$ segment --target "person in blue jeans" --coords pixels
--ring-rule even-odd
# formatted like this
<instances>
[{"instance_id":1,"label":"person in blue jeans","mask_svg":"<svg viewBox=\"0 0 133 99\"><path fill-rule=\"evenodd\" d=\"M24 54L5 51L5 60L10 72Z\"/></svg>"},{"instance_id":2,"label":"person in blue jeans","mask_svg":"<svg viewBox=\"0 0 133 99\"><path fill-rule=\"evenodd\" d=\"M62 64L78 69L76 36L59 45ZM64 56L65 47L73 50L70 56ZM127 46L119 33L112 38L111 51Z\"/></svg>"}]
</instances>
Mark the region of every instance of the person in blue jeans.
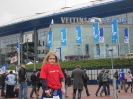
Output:
<instances>
[{"instance_id":1,"label":"person in blue jeans","mask_svg":"<svg viewBox=\"0 0 133 99\"><path fill-rule=\"evenodd\" d=\"M26 80L27 82L27 77L25 67L24 63L23 65L22 63L21 67L18 72L19 82L19 86L20 84L19 88L19 92L18 99L22 99L22 94L24 89L24 99L28 99L28 89L27 84Z\"/></svg>"},{"instance_id":2,"label":"person in blue jeans","mask_svg":"<svg viewBox=\"0 0 133 99\"><path fill-rule=\"evenodd\" d=\"M123 89L124 86L124 91L126 91L126 83L125 76L124 69L121 69L120 73L119 71L119 77L121 89Z\"/></svg>"},{"instance_id":3,"label":"person in blue jeans","mask_svg":"<svg viewBox=\"0 0 133 99\"><path fill-rule=\"evenodd\" d=\"M110 81L109 70L106 70L105 74L104 72L102 77L103 85L103 89L101 91L100 95L102 98L102 94L106 89L107 86L107 94L109 97L110 93Z\"/></svg>"}]
</instances>

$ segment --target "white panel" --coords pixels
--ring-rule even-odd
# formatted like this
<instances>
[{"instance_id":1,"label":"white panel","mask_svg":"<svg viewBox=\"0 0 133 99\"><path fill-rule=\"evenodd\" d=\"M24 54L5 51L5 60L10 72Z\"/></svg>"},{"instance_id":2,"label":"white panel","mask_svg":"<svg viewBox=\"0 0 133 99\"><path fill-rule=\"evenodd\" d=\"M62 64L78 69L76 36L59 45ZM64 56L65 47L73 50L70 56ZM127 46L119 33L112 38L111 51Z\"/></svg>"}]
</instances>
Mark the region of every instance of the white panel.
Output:
<instances>
[{"instance_id":1,"label":"white panel","mask_svg":"<svg viewBox=\"0 0 133 99\"><path fill-rule=\"evenodd\" d=\"M91 74L91 70L88 70L88 74L92 75Z\"/></svg>"},{"instance_id":2,"label":"white panel","mask_svg":"<svg viewBox=\"0 0 133 99\"><path fill-rule=\"evenodd\" d=\"M92 80L95 80L95 75L92 75Z\"/></svg>"},{"instance_id":3,"label":"white panel","mask_svg":"<svg viewBox=\"0 0 133 99\"><path fill-rule=\"evenodd\" d=\"M92 70L92 74L95 74L95 70Z\"/></svg>"},{"instance_id":4,"label":"white panel","mask_svg":"<svg viewBox=\"0 0 133 99\"><path fill-rule=\"evenodd\" d=\"M95 70L95 75L97 75L97 70Z\"/></svg>"},{"instance_id":5,"label":"white panel","mask_svg":"<svg viewBox=\"0 0 133 99\"><path fill-rule=\"evenodd\" d=\"M97 80L97 75L95 75L95 80Z\"/></svg>"},{"instance_id":6,"label":"white panel","mask_svg":"<svg viewBox=\"0 0 133 99\"><path fill-rule=\"evenodd\" d=\"M128 70L124 69L124 73L127 73L127 71Z\"/></svg>"},{"instance_id":7,"label":"white panel","mask_svg":"<svg viewBox=\"0 0 133 99\"><path fill-rule=\"evenodd\" d=\"M101 71L102 70L98 70L98 75Z\"/></svg>"},{"instance_id":8,"label":"white panel","mask_svg":"<svg viewBox=\"0 0 133 99\"><path fill-rule=\"evenodd\" d=\"M89 70L86 70L87 76L89 74Z\"/></svg>"},{"instance_id":9,"label":"white panel","mask_svg":"<svg viewBox=\"0 0 133 99\"><path fill-rule=\"evenodd\" d=\"M91 75L87 75L89 76L89 80L92 80Z\"/></svg>"}]
</instances>

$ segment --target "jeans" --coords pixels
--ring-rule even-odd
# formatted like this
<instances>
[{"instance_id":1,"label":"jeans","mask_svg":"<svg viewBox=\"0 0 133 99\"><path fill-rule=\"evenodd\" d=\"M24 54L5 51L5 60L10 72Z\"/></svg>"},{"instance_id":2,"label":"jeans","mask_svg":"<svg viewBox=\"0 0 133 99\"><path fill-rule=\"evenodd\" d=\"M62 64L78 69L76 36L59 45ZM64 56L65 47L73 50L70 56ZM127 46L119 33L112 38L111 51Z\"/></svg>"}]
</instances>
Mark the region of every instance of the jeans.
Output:
<instances>
[{"instance_id":1,"label":"jeans","mask_svg":"<svg viewBox=\"0 0 133 99\"><path fill-rule=\"evenodd\" d=\"M88 90L87 83L84 83L84 86L86 91L86 95L89 96L89 91Z\"/></svg>"},{"instance_id":2,"label":"jeans","mask_svg":"<svg viewBox=\"0 0 133 99\"><path fill-rule=\"evenodd\" d=\"M106 82L102 82L103 86L102 91L101 89L101 93L105 92L105 95L107 95L106 86L107 83Z\"/></svg>"},{"instance_id":3,"label":"jeans","mask_svg":"<svg viewBox=\"0 0 133 99\"><path fill-rule=\"evenodd\" d=\"M66 93L65 91L65 96L66 98L67 94L68 85L65 85L65 89Z\"/></svg>"},{"instance_id":4,"label":"jeans","mask_svg":"<svg viewBox=\"0 0 133 99\"><path fill-rule=\"evenodd\" d=\"M98 94L99 91L103 84L102 83L102 82L97 83L99 84L98 88L96 92Z\"/></svg>"},{"instance_id":5,"label":"jeans","mask_svg":"<svg viewBox=\"0 0 133 99\"><path fill-rule=\"evenodd\" d=\"M34 91L36 95L36 85L32 85L32 90L30 94L30 98L31 96L32 98Z\"/></svg>"},{"instance_id":6,"label":"jeans","mask_svg":"<svg viewBox=\"0 0 133 99\"><path fill-rule=\"evenodd\" d=\"M106 82L107 92L108 95L110 95L110 83L108 82Z\"/></svg>"},{"instance_id":7,"label":"jeans","mask_svg":"<svg viewBox=\"0 0 133 99\"><path fill-rule=\"evenodd\" d=\"M18 83L20 84L19 88L19 92L18 99L22 99L22 93L24 89L24 99L27 99L28 97L28 91L27 82L22 82Z\"/></svg>"},{"instance_id":8,"label":"jeans","mask_svg":"<svg viewBox=\"0 0 133 99\"><path fill-rule=\"evenodd\" d=\"M2 84L1 95L2 96L4 96L4 90L5 84Z\"/></svg>"},{"instance_id":9,"label":"jeans","mask_svg":"<svg viewBox=\"0 0 133 99\"><path fill-rule=\"evenodd\" d=\"M125 91L126 89L126 81L125 80L121 80L120 83L121 88L123 89L123 86Z\"/></svg>"}]
</instances>

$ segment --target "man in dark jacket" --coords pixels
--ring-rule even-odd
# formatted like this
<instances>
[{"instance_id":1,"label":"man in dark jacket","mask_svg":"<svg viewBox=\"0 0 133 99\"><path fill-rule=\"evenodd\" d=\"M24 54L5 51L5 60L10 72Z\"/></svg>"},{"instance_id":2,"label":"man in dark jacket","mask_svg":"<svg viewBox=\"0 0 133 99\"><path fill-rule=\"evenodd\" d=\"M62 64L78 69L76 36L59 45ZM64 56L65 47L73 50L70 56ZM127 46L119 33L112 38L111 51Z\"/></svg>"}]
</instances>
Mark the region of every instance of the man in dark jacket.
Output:
<instances>
[{"instance_id":1,"label":"man in dark jacket","mask_svg":"<svg viewBox=\"0 0 133 99\"><path fill-rule=\"evenodd\" d=\"M84 71L85 79L83 79L84 85L86 91L86 95L89 96L90 96L87 85L89 78L87 75L86 70L85 68Z\"/></svg>"},{"instance_id":2,"label":"man in dark jacket","mask_svg":"<svg viewBox=\"0 0 133 99\"><path fill-rule=\"evenodd\" d=\"M30 78L32 85L32 90L30 94L30 98L33 98L35 97L32 97L34 92L35 92L36 95L36 81L37 83L36 71L33 71L33 73Z\"/></svg>"},{"instance_id":3,"label":"man in dark jacket","mask_svg":"<svg viewBox=\"0 0 133 99\"><path fill-rule=\"evenodd\" d=\"M27 84L26 80L27 82L27 77L25 67L24 63L23 65L22 63L21 67L18 72L19 80L19 85L20 83L19 90L19 94L18 99L22 99L22 94L24 88L24 99L28 99L28 89Z\"/></svg>"},{"instance_id":4,"label":"man in dark jacket","mask_svg":"<svg viewBox=\"0 0 133 99\"><path fill-rule=\"evenodd\" d=\"M39 93L39 90L42 85L40 81L40 77L39 79L40 76L40 72L41 70L40 68L37 74L37 93Z\"/></svg>"},{"instance_id":5,"label":"man in dark jacket","mask_svg":"<svg viewBox=\"0 0 133 99\"><path fill-rule=\"evenodd\" d=\"M85 79L85 76L83 70L79 69L82 67L78 65L78 66L75 67L77 68L72 71L72 76L71 76L73 79L73 99L77 98L76 97L76 92L78 89L78 99L81 99L81 92L83 89L83 79Z\"/></svg>"},{"instance_id":6,"label":"man in dark jacket","mask_svg":"<svg viewBox=\"0 0 133 99\"><path fill-rule=\"evenodd\" d=\"M1 75L1 83L2 87L1 92L1 96L4 96L5 92L4 94L5 81L7 73L7 71Z\"/></svg>"},{"instance_id":7,"label":"man in dark jacket","mask_svg":"<svg viewBox=\"0 0 133 99\"><path fill-rule=\"evenodd\" d=\"M103 74L105 71L105 69L102 69L97 78L98 82L99 85L97 90L95 94L97 97L98 95L98 93L103 84L102 78ZM107 95L106 89L105 91L105 95Z\"/></svg>"}]
</instances>

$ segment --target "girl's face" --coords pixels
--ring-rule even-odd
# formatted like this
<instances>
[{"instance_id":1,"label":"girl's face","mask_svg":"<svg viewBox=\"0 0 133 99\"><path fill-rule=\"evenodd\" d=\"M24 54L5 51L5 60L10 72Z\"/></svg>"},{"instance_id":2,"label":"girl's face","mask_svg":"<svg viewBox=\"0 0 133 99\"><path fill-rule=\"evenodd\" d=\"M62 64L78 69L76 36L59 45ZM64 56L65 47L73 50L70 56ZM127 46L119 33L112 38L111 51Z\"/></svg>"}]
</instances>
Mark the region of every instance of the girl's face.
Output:
<instances>
[{"instance_id":1,"label":"girl's face","mask_svg":"<svg viewBox=\"0 0 133 99\"><path fill-rule=\"evenodd\" d=\"M54 55L50 55L48 59L48 62L51 64L55 64L56 60L55 56Z\"/></svg>"}]
</instances>

